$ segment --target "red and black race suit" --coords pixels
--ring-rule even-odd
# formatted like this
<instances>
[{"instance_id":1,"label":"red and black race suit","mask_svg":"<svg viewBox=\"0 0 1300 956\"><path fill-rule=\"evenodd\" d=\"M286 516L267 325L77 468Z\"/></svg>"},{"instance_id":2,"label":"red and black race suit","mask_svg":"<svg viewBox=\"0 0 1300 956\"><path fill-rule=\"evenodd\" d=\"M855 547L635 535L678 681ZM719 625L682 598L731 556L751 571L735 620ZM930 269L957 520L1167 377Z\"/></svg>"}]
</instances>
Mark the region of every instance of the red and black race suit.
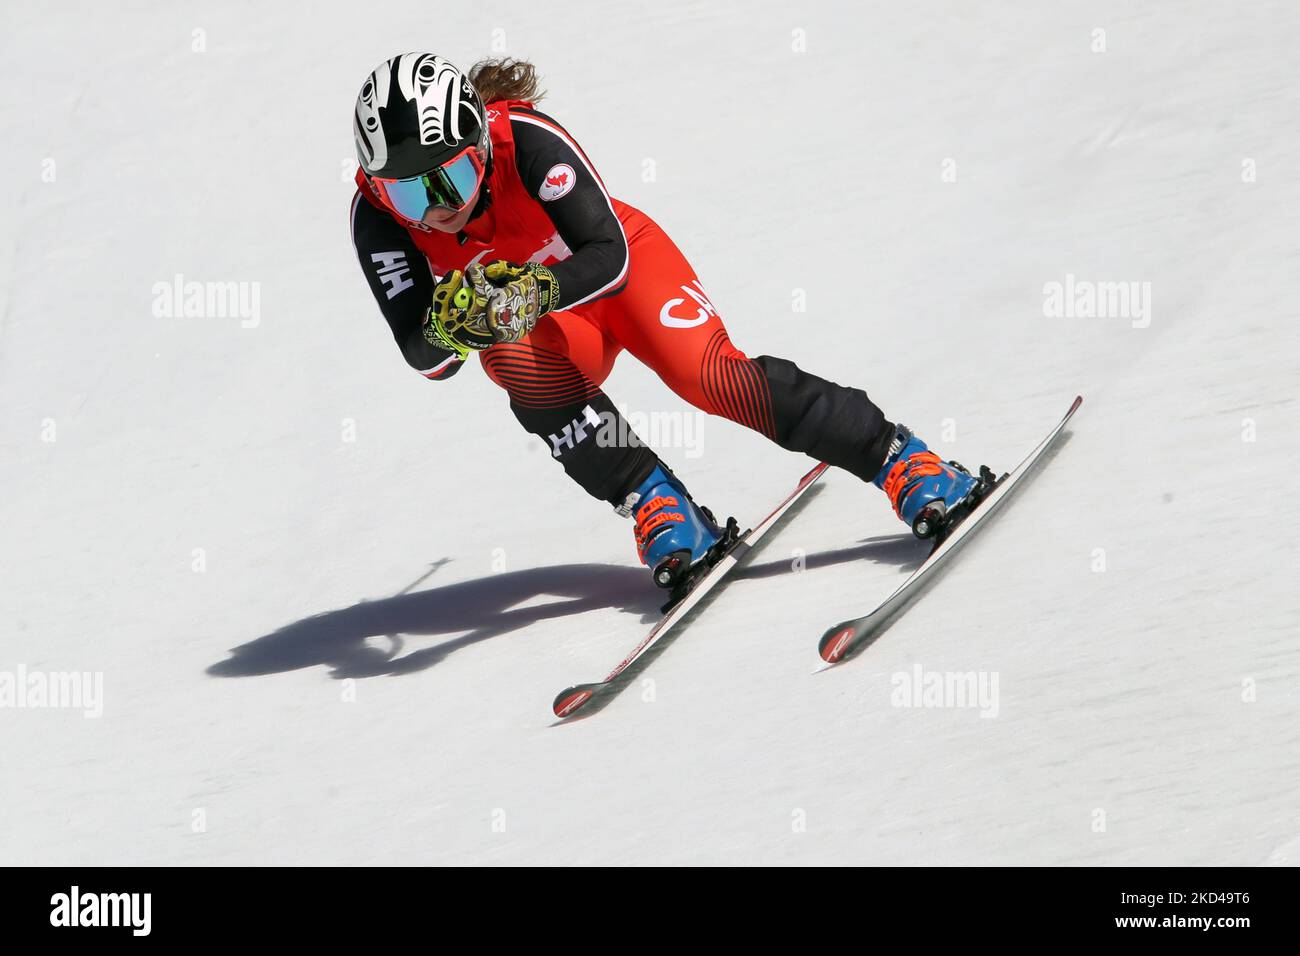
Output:
<instances>
[{"instance_id":1,"label":"red and black race suit","mask_svg":"<svg viewBox=\"0 0 1300 956\"><path fill-rule=\"evenodd\" d=\"M839 466L869 481L878 473L895 428L861 389L844 387L807 373L788 360L764 356L751 359L733 345L724 324L691 266L666 233L644 213L610 196L594 167L572 136L550 117L522 100L487 104L492 151L491 171L473 216L463 231L454 235L400 222L378 201L361 172L352 205L352 235L362 270L408 364L430 379L450 378L463 364L453 355L429 345L420 331L436 277L479 261L539 262L550 268L559 282L560 302L521 343L495 345L479 354L486 373L507 392L513 412L526 429L542 437L569 474L592 495L617 504L650 473L658 457L638 441L595 441L598 424L607 422L618 436L633 434L601 387L619 354L626 350L652 369L677 394L699 408L751 427L784 447Z\"/></svg>"}]
</instances>

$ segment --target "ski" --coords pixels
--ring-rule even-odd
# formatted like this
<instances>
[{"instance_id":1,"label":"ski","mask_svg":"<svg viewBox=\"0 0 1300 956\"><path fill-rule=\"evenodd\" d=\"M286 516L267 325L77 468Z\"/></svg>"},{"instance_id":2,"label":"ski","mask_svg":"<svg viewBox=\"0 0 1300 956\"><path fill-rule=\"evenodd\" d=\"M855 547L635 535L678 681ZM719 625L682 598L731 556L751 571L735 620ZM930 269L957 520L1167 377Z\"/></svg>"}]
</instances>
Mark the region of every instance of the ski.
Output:
<instances>
[{"instance_id":1,"label":"ski","mask_svg":"<svg viewBox=\"0 0 1300 956\"><path fill-rule=\"evenodd\" d=\"M690 614L710 592L714 591L751 550L822 476L828 468L827 463L820 463L802 477L793 491L762 521L751 529L737 536L729 548L666 607L664 615L649 632L617 666L601 681L571 686L560 693L554 700L553 711L558 718L568 719L588 705L594 699L609 692L623 674Z\"/></svg>"},{"instance_id":2,"label":"ski","mask_svg":"<svg viewBox=\"0 0 1300 956\"><path fill-rule=\"evenodd\" d=\"M971 507L939 529L935 546L922 565L904 580L886 599L867 615L840 623L824 632L818 646L819 655L829 664L837 664L860 652L926 589L949 556L991 516L1021 480L1032 471L1060 436L1084 399L1077 396L1062 419L1013 471L994 481L986 468L981 470L984 492L977 496Z\"/></svg>"}]
</instances>

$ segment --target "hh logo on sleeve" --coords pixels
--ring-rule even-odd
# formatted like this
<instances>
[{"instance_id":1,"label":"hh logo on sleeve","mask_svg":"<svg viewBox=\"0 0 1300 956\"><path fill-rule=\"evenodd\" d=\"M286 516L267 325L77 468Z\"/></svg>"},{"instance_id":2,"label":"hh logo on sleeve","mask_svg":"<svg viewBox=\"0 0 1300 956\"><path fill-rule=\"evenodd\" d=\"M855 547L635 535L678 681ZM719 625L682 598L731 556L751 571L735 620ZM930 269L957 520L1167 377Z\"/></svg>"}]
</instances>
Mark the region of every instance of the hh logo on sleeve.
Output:
<instances>
[{"instance_id":1,"label":"hh logo on sleeve","mask_svg":"<svg viewBox=\"0 0 1300 956\"><path fill-rule=\"evenodd\" d=\"M370 258L376 265L378 276L387 288L387 297L390 301L398 294L414 285L404 253L400 251L373 253Z\"/></svg>"}]
</instances>

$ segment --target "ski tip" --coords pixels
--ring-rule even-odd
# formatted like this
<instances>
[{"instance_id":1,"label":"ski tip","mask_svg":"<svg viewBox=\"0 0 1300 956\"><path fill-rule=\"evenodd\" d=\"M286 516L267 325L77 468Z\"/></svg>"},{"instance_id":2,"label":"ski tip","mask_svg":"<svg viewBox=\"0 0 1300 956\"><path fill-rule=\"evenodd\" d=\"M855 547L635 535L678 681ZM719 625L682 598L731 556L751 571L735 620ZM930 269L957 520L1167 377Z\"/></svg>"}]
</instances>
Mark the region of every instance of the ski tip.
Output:
<instances>
[{"instance_id":1,"label":"ski tip","mask_svg":"<svg viewBox=\"0 0 1300 956\"><path fill-rule=\"evenodd\" d=\"M584 684L568 688L560 693L553 702L553 712L556 717L563 719L570 717L591 700L600 684Z\"/></svg>"},{"instance_id":2,"label":"ski tip","mask_svg":"<svg viewBox=\"0 0 1300 956\"><path fill-rule=\"evenodd\" d=\"M825 633L819 643L818 651L822 659L829 664L839 663L851 649L856 633L856 628L849 624L836 626Z\"/></svg>"},{"instance_id":3,"label":"ski tip","mask_svg":"<svg viewBox=\"0 0 1300 956\"><path fill-rule=\"evenodd\" d=\"M824 462L820 462L802 476L796 488L801 489L821 477L830 467L828 463Z\"/></svg>"},{"instance_id":4,"label":"ski tip","mask_svg":"<svg viewBox=\"0 0 1300 956\"><path fill-rule=\"evenodd\" d=\"M1083 401L1083 397L1079 395L1075 397L1075 398L1070 408L1069 413L1071 414L1078 409L1081 405Z\"/></svg>"},{"instance_id":5,"label":"ski tip","mask_svg":"<svg viewBox=\"0 0 1300 956\"><path fill-rule=\"evenodd\" d=\"M797 495L819 480L829 469L829 464L825 462L820 462L802 476L796 486L792 495Z\"/></svg>"}]
</instances>

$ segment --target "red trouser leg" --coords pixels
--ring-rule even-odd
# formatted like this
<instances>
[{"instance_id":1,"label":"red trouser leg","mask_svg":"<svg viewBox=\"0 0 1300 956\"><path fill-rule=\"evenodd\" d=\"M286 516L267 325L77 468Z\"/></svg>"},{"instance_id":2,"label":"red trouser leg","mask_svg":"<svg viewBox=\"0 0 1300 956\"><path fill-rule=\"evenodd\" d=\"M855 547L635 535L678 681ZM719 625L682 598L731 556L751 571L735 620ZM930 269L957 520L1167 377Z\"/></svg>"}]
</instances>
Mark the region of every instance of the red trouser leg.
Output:
<instances>
[{"instance_id":1,"label":"red trouser leg","mask_svg":"<svg viewBox=\"0 0 1300 956\"><path fill-rule=\"evenodd\" d=\"M482 363L489 377L509 394L512 404L537 408L552 408L568 405L596 394L607 377L621 348L586 317L567 312L556 312L543 317L529 336L520 343L494 345L481 354Z\"/></svg>"},{"instance_id":2,"label":"red trouser leg","mask_svg":"<svg viewBox=\"0 0 1300 956\"><path fill-rule=\"evenodd\" d=\"M630 253L627 285L620 293L579 308L611 337L653 370L678 395L704 411L722 416L751 428L787 448L844 468L868 481L875 477L882 464L895 428L861 389L844 387L804 371L788 360L766 356L751 359L733 345L722 321L690 265L668 235L642 212L634 211L625 221Z\"/></svg>"},{"instance_id":3,"label":"red trouser leg","mask_svg":"<svg viewBox=\"0 0 1300 956\"><path fill-rule=\"evenodd\" d=\"M657 460L653 451L639 442L601 386L621 348L586 316L560 311L543 317L528 338L519 343L495 345L481 353L482 364L489 377L507 392L512 411L523 426L544 440L548 449L575 481L593 496L620 506L631 489L637 487L653 469Z\"/></svg>"},{"instance_id":4,"label":"red trouser leg","mask_svg":"<svg viewBox=\"0 0 1300 956\"><path fill-rule=\"evenodd\" d=\"M680 397L708 413L726 417L775 439L772 397L763 371L733 345L719 315L706 295L692 267L667 234L644 214L638 213L627 222L630 258L627 283L620 293L580 308L604 329L610 337L654 371Z\"/></svg>"}]
</instances>

